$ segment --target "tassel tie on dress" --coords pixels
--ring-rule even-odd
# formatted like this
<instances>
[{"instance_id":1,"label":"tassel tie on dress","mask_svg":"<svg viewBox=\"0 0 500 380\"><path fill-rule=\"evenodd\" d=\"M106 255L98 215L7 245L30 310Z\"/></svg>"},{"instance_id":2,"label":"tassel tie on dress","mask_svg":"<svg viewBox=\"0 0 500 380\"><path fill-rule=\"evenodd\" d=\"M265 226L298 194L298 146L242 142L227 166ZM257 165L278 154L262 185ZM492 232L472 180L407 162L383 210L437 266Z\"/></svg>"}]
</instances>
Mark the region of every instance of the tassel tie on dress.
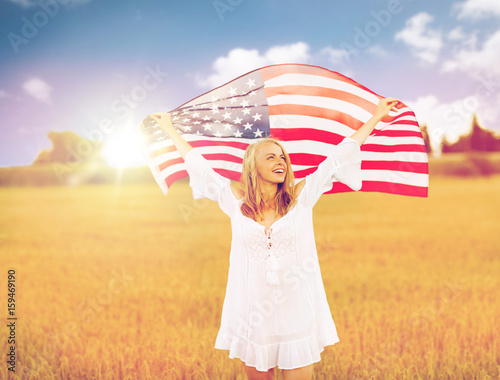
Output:
<instances>
[{"instance_id":1,"label":"tassel tie on dress","mask_svg":"<svg viewBox=\"0 0 500 380\"><path fill-rule=\"evenodd\" d=\"M268 240L267 249L269 256L266 260L266 280L267 284L272 286L279 285L280 282L276 273L280 268L280 266L273 254L271 249L272 245L271 240L271 229L267 230L265 230Z\"/></svg>"}]
</instances>

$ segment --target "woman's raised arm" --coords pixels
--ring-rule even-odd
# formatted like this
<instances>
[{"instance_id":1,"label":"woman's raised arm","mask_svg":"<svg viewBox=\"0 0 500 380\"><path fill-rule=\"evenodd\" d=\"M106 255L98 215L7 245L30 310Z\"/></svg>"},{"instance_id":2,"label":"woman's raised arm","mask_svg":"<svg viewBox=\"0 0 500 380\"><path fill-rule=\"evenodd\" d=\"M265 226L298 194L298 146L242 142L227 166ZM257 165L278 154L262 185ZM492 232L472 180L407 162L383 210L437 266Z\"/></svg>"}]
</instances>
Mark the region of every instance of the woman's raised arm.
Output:
<instances>
[{"instance_id":1,"label":"woman's raised arm","mask_svg":"<svg viewBox=\"0 0 500 380\"><path fill-rule=\"evenodd\" d=\"M352 135L349 137L356 141L357 141L360 146L362 145L373 130L376 125L386 116L387 116L390 110L397 111L394 107L400 101L394 98L388 97L380 100L375 113L367 122Z\"/></svg>"},{"instance_id":2,"label":"woman's raised arm","mask_svg":"<svg viewBox=\"0 0 500 380\"><path fill-rule=\"evenodd\" d=\"M188 152L193 149L191 145L182 138L182 137L173 126L171 119L170 113L161 112L159 113L155 113L150 115L151 118L156 121L161 128L167 133L174 143L178 151L183 159L185 159Z\"/></svg>"}]
</instances>

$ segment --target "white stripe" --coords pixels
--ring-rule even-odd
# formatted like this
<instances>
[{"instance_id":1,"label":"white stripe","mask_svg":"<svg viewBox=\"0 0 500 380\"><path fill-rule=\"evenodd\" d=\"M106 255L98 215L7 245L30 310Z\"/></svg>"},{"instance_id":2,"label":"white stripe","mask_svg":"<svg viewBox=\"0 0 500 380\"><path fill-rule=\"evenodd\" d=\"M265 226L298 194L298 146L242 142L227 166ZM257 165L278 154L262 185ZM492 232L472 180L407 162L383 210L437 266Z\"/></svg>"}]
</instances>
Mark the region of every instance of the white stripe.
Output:
<instances>
[{"instance_id":1,"label":"white stripe","mask_svg":"<svg viewBox=\"0 0 500 380\"><path fill-rule=\"evenodd\" d=\"M276 128L302 128L306 129L310 128L329 132L339 134L345 136L353 134L355 130L348 127L344 124L333 120L309 116L299 115L271 115L270 118L271 129ZM307 136L307 130L303 135Z\"/></svg>"},{"instance_id":2,"label":"white stripe","mask_svg":"<svg viewBox=\"0 0 500 380\"><path fill-rule=\"evenodd\" d=\"M384 182L404 184L414 186L428 187L428 174L419 173L385 170L363 170L361 176L363 181L380 181Z\"/></svg>"},{"instance_id":3,"label":"white stripe","mask_svg":"<svg viewBox=\"0 0 500 380\"><path fill-rule=\"evenodd\" d=\"M314 86L327 88L344 91L358 96L376 105L378 104L379 100L377 96L361 88L343 81L311 74L284 74L264 82L265 88L277 87L294 85L309 86Z\"/></svg>"},{"instance_id":4,"label":"white stripe","mask_svg":"<svg viewBox=\"0 0 500 380\"><path fill-rule=\"evenodd\" d=\"M378 161L382 160L391 161L427 162L427 154L422 152L374 152L360 151L362 161ZM309 141L305 144L304 141L284 141L281 142L288 154L295 153L306 153L325 156L329 154L335 148L331 145L326 143L314 141ZM307 151L303 148L307 145Z\"/></svg>"},{"instance_id":5,"label":"white stripe","mask_svg":"<svg viewBox=\"0 0 500 380\"><path fill-rule=\"evenodd\" d=\"M319 107L339 111L347 114L361 121L370 119L373 115L364 109L352 103L340 100L318 96L296 95L277 95L267 99L270 106L274 105L289 104L309 106Z\"/></svg>"},{"instance_id":6,"label":"white stripe","mask_svg":"<svg viewBox=\"0 0 500 380\"><path fill-rule=\"evenodd\" d=\"M404 144L412 144L425 146L425 145L422 139L418 137L411 136L391 137L385 136L369 135L365 141L366 144L374 144L386 146L390 146Z\"/></svg>"}]
</instances>

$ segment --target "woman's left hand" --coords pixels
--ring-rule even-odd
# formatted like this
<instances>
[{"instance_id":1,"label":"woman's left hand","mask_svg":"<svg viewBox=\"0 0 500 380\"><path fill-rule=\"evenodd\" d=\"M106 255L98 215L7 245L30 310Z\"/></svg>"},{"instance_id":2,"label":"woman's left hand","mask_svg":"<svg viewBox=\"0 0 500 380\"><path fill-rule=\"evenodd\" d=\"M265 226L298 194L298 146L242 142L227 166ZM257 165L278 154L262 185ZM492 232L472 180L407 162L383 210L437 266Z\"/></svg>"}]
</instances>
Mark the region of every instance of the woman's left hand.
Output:
<instances>
[{"instance_id":1,"label":"woman's left hand","mask_svg":"<svg viewBox=\"0 0 500 380\"><path fill-rule=\"evenodd\" d=\"M399 103L399 100L391 97L387 97L380 100L376 110L374 116L381 120L386 116L388 115L391 110L396 112L398 110L394 107Z\"/></svg>"}]
</instances>

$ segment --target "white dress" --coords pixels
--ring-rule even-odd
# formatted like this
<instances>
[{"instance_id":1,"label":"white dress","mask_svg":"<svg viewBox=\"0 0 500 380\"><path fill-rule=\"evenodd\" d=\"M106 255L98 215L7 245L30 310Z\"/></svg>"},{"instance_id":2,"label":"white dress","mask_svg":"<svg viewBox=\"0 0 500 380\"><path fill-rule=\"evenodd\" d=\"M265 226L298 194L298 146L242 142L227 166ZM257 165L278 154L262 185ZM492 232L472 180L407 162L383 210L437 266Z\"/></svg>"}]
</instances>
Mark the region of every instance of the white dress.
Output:
<instances>
[{"instance_id":1,"label":"white dress","mask_svg":"<svg viewBox=\"0 0 500 380\"><path fill-rule=\"evenodd\" d=\"M255 367L259 371L266 371L271 368L292 369L305 366L320 361L320 355L325 346L335 344L339 339L326 297L319 266L313 229L312 208L323 193L331 189L333 181L339 180L358 192L361 187L361 158L359 143L347 136L339 145L333 146L330 155L320 164L315 172L305 177L305 184L293 208L284 216L273 223L268 230L262 225L242 214L240 210L242 200L237 200L230 188L231 181L215 172L210 166L208 161L195 149L188 151L185 161L195 199L207 198L217 201L222 211L231 218L232 236L229 273L220 326L215 345L216 349L229 350L229 358L239 358L249 366Z\"/></svg>"}]
</instances>

